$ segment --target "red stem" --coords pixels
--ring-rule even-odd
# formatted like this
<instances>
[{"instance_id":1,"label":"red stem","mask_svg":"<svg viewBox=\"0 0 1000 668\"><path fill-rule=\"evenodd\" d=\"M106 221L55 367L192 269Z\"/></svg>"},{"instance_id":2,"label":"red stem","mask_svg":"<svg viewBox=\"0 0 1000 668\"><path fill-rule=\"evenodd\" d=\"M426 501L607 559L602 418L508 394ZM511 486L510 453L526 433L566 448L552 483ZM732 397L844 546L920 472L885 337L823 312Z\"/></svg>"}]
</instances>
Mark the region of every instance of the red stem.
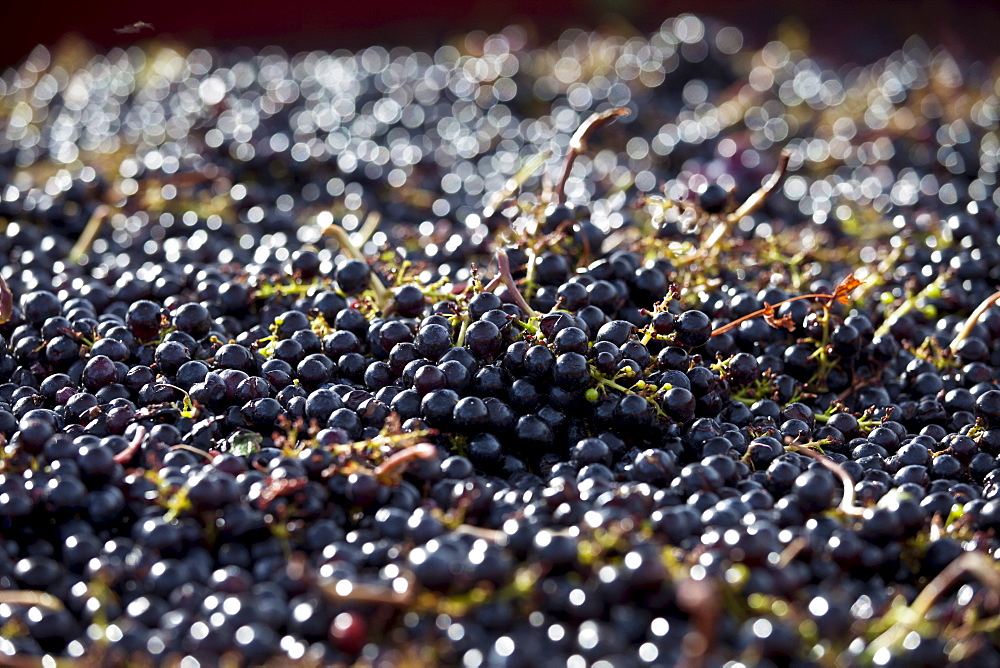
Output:
<instances>
[{"instance_id":1,"label":"red stem","mask_svg":"<svg viewBox=\"0 0 1000 668\"><path fill-rule=\"evenodd\" d=\"M763 316L768 310L768 308L763 308L737 319L712 331L711 335L712 337L723 334L736 328L743 322L758 317ZM785 304L805 299L832 300L833 296L829 294L807 294L790 298L777 303L769 308L776 309Z\"/></svg>"},{"instance_id":2,"label":"red stem","mask_svg":"<svg viewBox=\"0 0 1000 668\"><path fill-rule=\"evenodd\" d=\"M429 443L424 443L406 448L395 453L388 458L374 470L375 477L381 480L392 477L398 473L401 474L410 461L414 459L431 459L437 456L438 452L436 447Z\"/></svg>"},{"instance_id":3,"label":"red stem","mask_svg":"<svg viewBox=\"0 0 1000 668\"><path fill-rule=\"evenodd\" d=\"M114 461L123 465L127 464L133 457L138 450L146 433L145 426L139 425L133 439L123 451L114 456Z\"/></svg>"},{"instance_id":4,"label":"red stem","mask_svg":"<svg viewBox=\"0 0 1000 668\"><path fill-rule=\"evenodd\" d=\"M531 308L520 293L511 272L510 263L509 259L505 251L501 250L497 250L496 255L498 266L498 275L503 283L508 289L512 298L517 306L529 317L538 315L537 311ZM489 283L492 285L493 281Z\"/></svg>"}]
</instances>

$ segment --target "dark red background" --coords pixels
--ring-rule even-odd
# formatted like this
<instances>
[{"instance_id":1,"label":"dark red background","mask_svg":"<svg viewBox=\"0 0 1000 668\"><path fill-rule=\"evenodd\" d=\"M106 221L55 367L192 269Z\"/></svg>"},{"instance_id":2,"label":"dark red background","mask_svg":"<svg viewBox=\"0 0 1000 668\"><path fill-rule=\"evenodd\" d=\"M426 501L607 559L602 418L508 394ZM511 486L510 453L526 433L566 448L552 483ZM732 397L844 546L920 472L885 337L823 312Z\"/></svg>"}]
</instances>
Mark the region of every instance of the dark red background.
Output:
<instances>
[{"instance_id":1,"label":"dark red background","mask_svg":"<svg viewBox=\"0 0 1000 668\"><path fill-rule=\"evenodd\" d=\"M774 35L775 26L792 16L808 28L813 48L840 61L868 62L895 49L909 34L920 34L933 44L944 44L957 53L992 60L996 55L1000 29L1000 4L985 0L870 0L866 2L819 0L775 0L760 2L725 0L678 1L633 0L397 0L308 2L255 0L169 0L157 3L116 0L80 0L70 3L48 3L25 0L0 0L0 23L5 27L0 38L0 68L21 61L37 43L53 45L63 36L74 31L101 48L134 43L155 34L117 35L113 29L141 20L152 23L158 32L192 45L253 46L275 43L292 50L354 48L375 44L432 47L452 35L472 29L496 30L512 22L530 20L542 40L550 39L566 27L594 28L605 22L610 13L616 13L641 32L654 30L664 19L686 11L713 16L743 28L750 44L758 45Z\"/></svg>"}]
</instances>

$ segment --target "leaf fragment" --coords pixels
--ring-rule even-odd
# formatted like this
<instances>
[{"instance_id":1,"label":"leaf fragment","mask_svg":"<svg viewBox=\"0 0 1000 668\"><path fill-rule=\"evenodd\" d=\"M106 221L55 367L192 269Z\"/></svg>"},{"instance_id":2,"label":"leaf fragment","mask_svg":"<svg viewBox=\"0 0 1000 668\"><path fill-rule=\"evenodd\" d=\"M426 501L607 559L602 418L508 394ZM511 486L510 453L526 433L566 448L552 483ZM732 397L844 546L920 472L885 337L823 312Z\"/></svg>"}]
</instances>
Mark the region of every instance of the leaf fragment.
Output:
<instances>
[{"instance_id":1,"label":"leaf fragment","mask_svg":"<svg viewBox=\"0 0 1000 668\"><path fill-rule=\"evenodd\" d=\"M835 289L831 297L831 303L834 301L844 304L848 304L850 293L856 288L864 284L864 282L858 279L851 273L840 282Z\"/></svg>"},{"instance_id":2,"label":"leaf fragment","mask_svg":"<svg viewBox=\"0 0 1000 668\"><path fill-rule=\"evenodd\" d=\"M766 323L773 328L778 329L783 328L793 332L796 326L792 319L791 314L787 313L778 319L775 308L771 305L765 302L762 316Z\"/></svg>"},{"instance_id":3,"label":"leaf fragment","mask_svg":"<svg viewBox=\"0 0 1000 668\"><path fill-rule=\"evenodd\" d=\"M231 454L239 456L248 456L259 451L263 442L262 436L258 433L247 430L241 430L231 437L228 450Z\"/></svg>"}]
</instances>

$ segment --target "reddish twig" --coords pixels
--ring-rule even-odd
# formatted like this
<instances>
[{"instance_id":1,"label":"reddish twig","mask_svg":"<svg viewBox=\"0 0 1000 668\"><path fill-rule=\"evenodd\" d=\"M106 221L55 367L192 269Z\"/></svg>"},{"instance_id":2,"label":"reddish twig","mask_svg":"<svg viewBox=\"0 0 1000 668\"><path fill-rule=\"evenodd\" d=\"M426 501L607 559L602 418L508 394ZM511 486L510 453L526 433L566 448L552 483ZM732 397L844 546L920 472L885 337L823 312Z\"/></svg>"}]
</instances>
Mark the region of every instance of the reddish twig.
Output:
<instances>
[{"instance_id":1,"label":"reddish twig","mask_svg":"<svg viewBox=\"0 0 1000 668\"><path fill-rule=\"evenodd\" d=\"M502 250L497 250L496 255L498 267L498 276L503 284L507 287L516 305L529 317L538 315L538 312L530 307L518 289L515 281L511 272L509 257L507 256L506 252ZM496 278L489 283L492 285Z\"/></svg>"},{"instance_id":2,"label":"reddish twig","mask_svg":"<svg viewBox=\"0 0 1000 668\"><path fill-rule=\"evenodd\" d=\"M125 466L131 460L138 450L146 434L145 426L139 425L132 440L124 450L114 456L114 461Z\"/></svg>"},{"instance_id":3,"label":"reddish twig","mask_svg":"<svg viewBox=\"0 0 1000 668\"><path fill-rule=\"evenodd\" d=\"M850 291L863 284L850 273L836 288L832 294L813 293L794 297L781 301L774 305L766 304L763 308L735 320L712 331L711 336L717 336L732 330L744 322L759 317L763 316L772 327L787 327L791 330L791 320L787 315L779 319L774 318L777 308L785 304L807 299L820 301L827 309L836 302L847 304Z\"/></svg>"},{"instance_id":4,"label":"reddish twig","mask_svg":"<svg viewBox=\"0 0 1000 668\"><path fill-rule=\"evenodd\" d=\"M438 456L437 448L429 443L422 443L401 450L388 457L384 462L375 468L373 473L377 479L385 483L393 483L399 480L406 467L415 459L429 460Z\"/></svg>"}]
</instances>

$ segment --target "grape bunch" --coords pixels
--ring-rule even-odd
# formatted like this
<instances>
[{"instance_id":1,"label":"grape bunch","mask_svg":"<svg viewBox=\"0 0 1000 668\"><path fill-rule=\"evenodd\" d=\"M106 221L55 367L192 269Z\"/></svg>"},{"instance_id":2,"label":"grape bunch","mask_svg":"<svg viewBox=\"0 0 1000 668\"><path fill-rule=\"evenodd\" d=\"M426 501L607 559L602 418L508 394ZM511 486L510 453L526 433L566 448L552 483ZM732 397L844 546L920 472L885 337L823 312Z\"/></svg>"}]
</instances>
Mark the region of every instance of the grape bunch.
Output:
<instances>
[{"instance_id":1,"label":"grape bunch","mask_svg":"<svg viewBox=\"0 0 1000 668\"><path fill-rule=\"evenodd\" d=\"M737 29L682 14L648 37L570 31L552 45L534 45L523 28L470 36L433 53L375 47L354 53L185 49L158 43L94 55L83 46L35 52L0 77L0 490L0 655L5 665L321 666L979 666L1000 664L1000 221L997 216L1000 101L995 74L914 40L878 63L845 71L777 41L751 52Z\"/></svg>"}]
</instances>

